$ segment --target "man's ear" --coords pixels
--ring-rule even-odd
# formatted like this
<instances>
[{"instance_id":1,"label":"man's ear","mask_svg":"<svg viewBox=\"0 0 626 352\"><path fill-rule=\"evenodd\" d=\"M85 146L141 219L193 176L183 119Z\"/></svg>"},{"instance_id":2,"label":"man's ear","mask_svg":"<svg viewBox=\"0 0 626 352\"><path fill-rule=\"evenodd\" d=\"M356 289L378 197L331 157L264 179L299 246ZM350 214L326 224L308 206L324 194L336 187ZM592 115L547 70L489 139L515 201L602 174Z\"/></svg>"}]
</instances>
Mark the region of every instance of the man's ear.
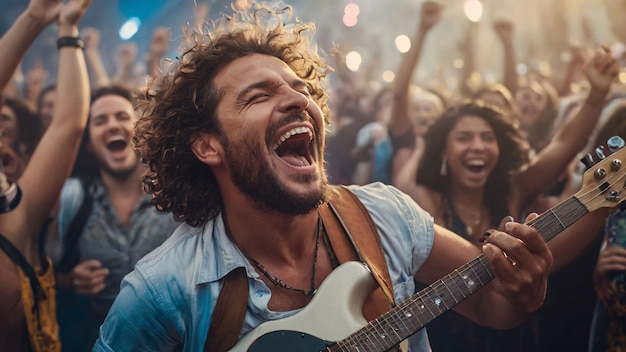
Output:
<instances>
[{"instance_id":1,"label":"man's ear","mask_svg":"<svg viewBox=\"0 0 626 352\"><path fill-rule=\"evenodd\" d=\"M191 144L191 149L196 157L202 162L210 166L213 166L222 163L223 150L218 138L215 134L203 133L198 133L194 138Z\"/></svg>"}]
</instances>

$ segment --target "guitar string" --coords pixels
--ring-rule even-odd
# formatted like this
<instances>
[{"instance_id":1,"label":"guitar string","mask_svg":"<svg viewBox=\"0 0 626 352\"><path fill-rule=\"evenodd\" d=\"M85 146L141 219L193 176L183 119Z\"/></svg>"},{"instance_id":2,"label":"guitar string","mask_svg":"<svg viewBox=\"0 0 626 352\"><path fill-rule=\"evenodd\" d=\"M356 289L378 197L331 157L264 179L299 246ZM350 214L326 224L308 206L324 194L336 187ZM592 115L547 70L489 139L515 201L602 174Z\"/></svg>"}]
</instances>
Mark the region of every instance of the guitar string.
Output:
<instances>
[{"instance_id":1,"label":"guitar string","mask_svg":"<svg viewBox=\"0 0 626 352\"><path fill-rule=\"evenodd\" d=\"M318 291L315 287L315 281L317 261L319 249L319 245L321 234L321 217L318 213L315 247L312 267L311 288L308 290L292 287L273 275L259 262L245 251L239 244L239 243L232 238L228 230L227 231L228 236L231 240L243 254L247 258L251 261L254 266L272 283L277 286L285 289L301 293L306 296L313 296Z\"/></svg>"}]
</instances>

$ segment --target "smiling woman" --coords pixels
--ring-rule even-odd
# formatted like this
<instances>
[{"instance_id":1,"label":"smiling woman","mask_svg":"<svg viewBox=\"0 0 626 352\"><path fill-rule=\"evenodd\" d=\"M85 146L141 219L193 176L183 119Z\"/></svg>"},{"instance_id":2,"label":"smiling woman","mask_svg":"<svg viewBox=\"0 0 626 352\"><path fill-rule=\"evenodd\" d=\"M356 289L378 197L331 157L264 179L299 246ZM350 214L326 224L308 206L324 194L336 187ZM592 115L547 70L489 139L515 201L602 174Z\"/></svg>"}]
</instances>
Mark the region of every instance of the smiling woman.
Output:
<instances>
[{"instance_id":1,"label":"smiling woman","mask_svg":"<svg viewBox=\"0 0 626 352\"><path fill-rule=\"evenodd\" d=\"M420 160L413 158L402 167L412 172L414 182L398 183L398 187L407 193L434 217L435 222L466 238L476 246L481 248L490 228L498 228L501 221L511 215L518 219L522 219L532 201L558 177L583 147L599 117L603 101L617 72L616 59L607 51L599 51L585 65L584 71L592 87L584 106L577 114L558 129L548 144L529 160L529 144L513 122L511 116L494 107L476 101L449 108L430 128L425 137L425 149ZM527 324L514 329L501 331L481 327L453 312L448 312L427 327L433 351L482 351L509 350L515 344L519 351L536 351L532 327ZM588 234L597 234L607 213L594 212L568 229L557 240L547 243L554 257L553 273L568 265L594 238Z\"/></svg>"},{"instance_id":2,"label":"smiling woman","mask_svg":"<svg viewBox=\"0 0 626 352\"><path fill-rule=\"evenodd\" d=\"M511 120L492 108L478 103L468 103L447 110L430 128L426 136L426 147L415 179L416 183L437 192L440 197L423 206L442 224L475 243L482 234L489 228L497 225L502 218L509 214L506 197L501 196L511 191L510 174L528 162L528 149L522 136ZM470 204L466 195L460 200L459 194L484 194L484 198ZM471 209L482 214L478 227L472 216L465 209ZM467 228L471 228L474 238L470 238ZM469 226L453 226L455 222ZM441 168L446 168L445 174ZM420 200L425 201L423 196Z\"/></svg>"}]
</instances>

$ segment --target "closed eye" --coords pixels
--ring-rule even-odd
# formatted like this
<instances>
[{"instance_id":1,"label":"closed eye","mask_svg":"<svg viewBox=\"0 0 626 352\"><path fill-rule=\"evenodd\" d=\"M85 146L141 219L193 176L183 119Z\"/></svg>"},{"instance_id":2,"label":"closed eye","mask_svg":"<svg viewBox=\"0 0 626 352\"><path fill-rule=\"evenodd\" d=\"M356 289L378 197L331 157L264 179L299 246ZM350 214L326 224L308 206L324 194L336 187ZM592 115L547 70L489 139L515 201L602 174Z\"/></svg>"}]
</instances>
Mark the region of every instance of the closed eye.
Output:
<instances>
[{"instance_id":1,"label":"closed eye","mask_svg":"<svg viewBox=\"0 0 626 352\"><path fill-rule=\"evenodd\" d=\"M261 102L262 102L268 99L267 98L271 97L271 95L265 92L263 93L259 93L252 96L247 102L249 104Z\"/></svg>"}]
</instances>

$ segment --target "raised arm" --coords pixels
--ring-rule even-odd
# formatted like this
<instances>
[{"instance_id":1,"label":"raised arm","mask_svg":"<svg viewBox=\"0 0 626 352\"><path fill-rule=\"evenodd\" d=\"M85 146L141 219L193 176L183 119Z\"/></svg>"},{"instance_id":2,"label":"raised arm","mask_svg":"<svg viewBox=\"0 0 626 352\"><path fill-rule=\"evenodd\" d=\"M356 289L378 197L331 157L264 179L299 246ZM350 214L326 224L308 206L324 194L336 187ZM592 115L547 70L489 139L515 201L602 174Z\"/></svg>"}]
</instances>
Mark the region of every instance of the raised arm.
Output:
<instances>
[{"instance_id":1,"label":"raised arm","mask_svg":"<svg viewBox=\"0 0 626 352\"><path fill-rule=\"evenodd\" d=\"M123 43L118 47L118 65L119 65L113 78L113 82L119 82L127 84L132 84L133 78L133 67L136 61L137 55L137 44L133 42L129 42Z\"/></svg>"},{"instance_id":2,"label":"raised arm","mask_svg":"<svg viewBox=\"0 0 626 352\"><path fill-rule=\"evenodd\" d=\"M589 137L597 122L612 83L619 72L617 61L607 49L603 49L596 52L594 56L584 64L583 71L590 83L591 87L583 106L576 115L561 125L548 145L535 157L531 160L528 167L514 176L515 198L515 204L521 210L549 184L555 180L571 161L585 146Z\"/></svg>"},{"instance_id":3,"label":"raised arm","mask_svg":"<svg viewBox=\"0 0 626 352\"><path fill-rule=\"evenodd\" d=\"M503 20L497 20L493 22L493 27L502 44L504 56L504 65L503 84L514 96L518 88L517 73L516 67L517 63L515 53L513 40L514 26L511 21Z\"/></svg>"},{"instance_id":4,"label":"raised arm","mask_svg":"<svg viewBox=\"0 0 626 352\"><path fill-rule=\"evenodd\" d=\"M18 182L23 192L23 197L11 224L12 230L5 234L12 237L18 248L28 248L35 241L40 225L48 215L56 202L61 189L71 170L87 119L89 99L89 85L86 67L82 50L73 46L64 46L59 49L59 62L57 84L57 99L51 123L46 131ZM61 7L59 18L59 37L78 37L78 22L86 10L91 0L70 0Z\"/></svg>"},{"instance_id":5,"label":"raised arm","mask_svg":"<svg viewBox=\"0 0 626 352\"><path fill-rule=\"evenodd\" d=\"M569 51L571 55L571 58L567 64L566 70L565 70L563 78L558 87L559 96L566 96L572 93L571 88L572 83L575 77L586 60L586 50L582 46L572 43L569 47Z\"/></svg>"},{"instance_id":6,"label":"raised arm","mask_svg":"<svg viewBox=\"0 0 626 352\"><path fill-rule=\"evenodd\" d=\"M87 28L83 30L83 37L85 44L85 57L91 77L96 87L105 86L110 83L110 79L106 70L99 50L100 32L94 28Z\"/></svg>"},{"instance_id":7,"label":"raised arm","mask_svg":"<svg viewBox=\"0 0 626 352\"><path fill-rule=\"evenodd\" d=\"M11 79L17 67L22 60L27 50L45 27L57 18L62 4L60 0L32 0L26 10L20 14L14 23L0 40L0 91L4 90L6 86Z\"/></svg>"},{"instance_id":8,"label":"raised arm","mask_svg":"<svg viewBox=\"0 0 626 352\"><path fill-rule=\"evenodd\" d=\"M410 87L413 75L415 71L420 58L426 36L428 32L440 19L443 7L441 4L431 1L426 1L422 6L421 15L415 36L412 40L410 50L404 54L400 63L393 86L394 101L391 112L391 119L389 123L390 133L398 135L413 127L409 116L410 96Z\"/></svg>"},{"instance_id":9,"label":"raised arm","mask_svg":"<svg viewBox=\"0 0 626 352\"><path fill-rule=\"evenodd\" d=\"M149 50L147 54L146 65L147 69L147 73L150 77L154 76L158 72L161 59L165 56L169 47L170 34L170 30L165 27L159 27L154 30L150 44Z\"/></svg>"},{"instance_id":10,"label":"raised arm","mask_svg":"<svg viewBox=\"0 0 626 352\"><path fill-rule=\"evenodd\" d=\"M26 76L26 90L25 94L26 102L29 108L33 111L37 111L37 101L45 83L48 77L48 71L44 67L43 63L41 59L37 59L34 65L28 72Z\"/></svg>"}]
</instances>

